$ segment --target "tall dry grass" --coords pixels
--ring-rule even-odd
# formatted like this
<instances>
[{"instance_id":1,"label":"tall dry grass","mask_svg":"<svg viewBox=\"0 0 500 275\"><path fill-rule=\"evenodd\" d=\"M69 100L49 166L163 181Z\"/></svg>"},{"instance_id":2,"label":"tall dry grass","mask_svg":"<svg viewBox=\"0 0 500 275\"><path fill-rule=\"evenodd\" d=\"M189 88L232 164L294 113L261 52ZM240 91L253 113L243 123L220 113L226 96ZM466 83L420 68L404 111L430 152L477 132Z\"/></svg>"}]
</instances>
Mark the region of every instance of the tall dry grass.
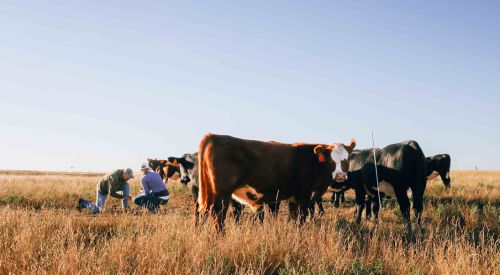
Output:
<instances>
[{"instance_id":1,"label":"tall dry grass","mask_svg":"<svg viewBox=\"0 0 500 275\"><path fill-rule=\"evenodd\" d=\"M227 224L227 231L224 237L217 236L211 222L197 229L193 226L192 201L189 190L178 183L170 183L171 201L159 214L152 215L138 209L123 213L118 207L118 201L109 199L104 213L97 215L75 211L74 206L79 196L94 200L97 176L55 175L0 175L0 274L47 273L53 274L84 273L96 273L227 274L270 274L326 274L330 273L373 274L435 274L494 274L500 272L500 225L500 172L453 171L452 191L444 190L440 181L430 182L427 188L423 230L414 230L414 234L406 234L397 205L389 200L382 210L380 223L367 222L357 225L353 223L353 194L348 192L347 201L340 209L334 209L325 204L327 211L323 217L315 219L300 227L286 220L286 211L282 210L277 220L267 217L263 224L254 223L250 213L246 214L241 224L236 225L230 214ZM131 182L133 193L139 192L139 185L137 179Z\"/></svg>"}]
</instances>

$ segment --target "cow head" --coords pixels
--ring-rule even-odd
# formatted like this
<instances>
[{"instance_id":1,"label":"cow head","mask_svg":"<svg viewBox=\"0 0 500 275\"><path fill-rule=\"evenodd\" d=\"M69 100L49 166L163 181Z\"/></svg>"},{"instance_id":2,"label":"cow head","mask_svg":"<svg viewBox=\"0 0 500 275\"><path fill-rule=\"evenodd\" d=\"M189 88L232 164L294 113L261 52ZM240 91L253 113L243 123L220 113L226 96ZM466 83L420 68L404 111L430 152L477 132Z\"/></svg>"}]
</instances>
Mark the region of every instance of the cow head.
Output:
<instances>
[{"instance_id":1,"label":"cow head","mask_svg":"<svg viewBox=\"0 0 500 275\"><path fill-rule=\"evenodd\" d=\"M162 179L164 175L161 173L163 173L162 169L164 166L166 161L165 160L151 159L148 158L147 161L148 161L148 165L152 171L154 171L160 174L162 177Z\"/></svg>"},{"instance_id":2,"label":"cow head","mask_svg":"<svg viewBox=\"0 0 500 275\"><path fill-rule=\"evenodd\" d=\"M347 144L338 143L331 145L319 145L314 148L314 154L318 157L318 161L321 163L329 162L334 167L334 171L332 174L333 179L341 184L347 180L347 174L349 167L349 157L356 145L355 139L352 139L350 143L346 145Z\"/></svg>"},{"instance_id":3,"label":"cow head","mask_svg":"<svg viewBox=\"0 0 500 275\"><path fill-rule=\"evenodd\" d=\"M159 174L160 174L161 178L166 182L171 178L174 180L178 179L174 176L179 172L179 164L176 160L172 160L171 162L170 157L168 160L148 159L148 164L151 169Z\"/></svg>"},{"instance_id":4,"label":"cow head","mask_svg":"<svg viewBox=\"0 0 500 275\"><path fill-rule=\"evenodd\" d=\"M431 180L439 175L441 178L446 188L450 188L451 179L449 175L450 171L450 166L451 160L449 154L441 154L435 156L426 158L427 174L427 180Z\"/></svg>"},{"instance_id":5,"label":"cow head","mask_svg":"<svg viewBox=\"0 0 500 275\"><path fill-rule=\"evenodd\" d=\"M176 157L169 157L168 160L173 163L173 162L177 162L179 165L177 171L180 175L181 179L180 178L181 183L182 183L186 185L192 180L191 170L194 169L195 163L197 156L197 152L196 154L185 154L181 157L180 158Z\"/></svg>"}]
</instances>

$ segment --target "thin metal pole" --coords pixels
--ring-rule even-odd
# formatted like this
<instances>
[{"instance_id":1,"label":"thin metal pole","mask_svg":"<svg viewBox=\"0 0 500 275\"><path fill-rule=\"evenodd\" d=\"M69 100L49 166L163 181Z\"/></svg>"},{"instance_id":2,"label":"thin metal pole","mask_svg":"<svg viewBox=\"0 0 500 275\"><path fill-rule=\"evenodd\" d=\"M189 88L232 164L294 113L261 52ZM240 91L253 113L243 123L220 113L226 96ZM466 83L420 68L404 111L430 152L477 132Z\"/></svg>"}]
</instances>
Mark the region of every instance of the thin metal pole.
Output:
<instances>
[{"instance_id":1,"label":"thin metal pole","mask_svg":"<svg viewBox=\"0 0 500 275\"><path fill-rule=\"evenodd\" d=\"M381 201L379 186L379 180L378 175L377 162L375 148L374 137L373 130L372 133L372 145L374 161L375 170L377 186L378 199L379 203L379 212L382 206L381 203Z\"/></svg>"}]
</instances>

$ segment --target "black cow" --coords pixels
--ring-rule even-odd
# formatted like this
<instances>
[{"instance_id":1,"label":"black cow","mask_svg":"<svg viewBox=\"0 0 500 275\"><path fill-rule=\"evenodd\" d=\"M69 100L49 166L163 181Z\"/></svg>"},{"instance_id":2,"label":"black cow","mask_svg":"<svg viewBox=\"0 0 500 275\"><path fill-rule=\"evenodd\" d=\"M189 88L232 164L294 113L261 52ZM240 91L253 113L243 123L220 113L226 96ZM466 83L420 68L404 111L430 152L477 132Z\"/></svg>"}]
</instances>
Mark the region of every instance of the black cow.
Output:
<instances>
[{"instance_id":1,"label":"black cow","mask_svg":"<svg viewBox=\"0 0 500 275\"><path fill-rule=\"evenodd\" d=\"M410 205L407 192L410 188L412 192L413 206L418 224L421 225L421 216L423 208L423 196L426 185L426 163L425 156L417 142L411 140L387 146L381 149L376 148L375 153L377 164L375 170L373 149L355 150L351 154L348 177L348 182L354 186L356 197L356 221L360 223L362 213L366 203L365 196L369 195L368 205L371 201L375 216L376 221L378 218L379 202L377 196L377 190L376 171L378 174L378 183L381 198L386 197L396 197L401 211L407 225L410 229L410 216L409 209ZM367 211L371 208L369 205Z\"/></svg>"},{"instance_id":2,"label":"black cow","mask_svg":"<svg viewBox=\"0 0 500 275\"><path fill-rule=\"evenodd\" d=\"M450 186L451 179L449 175L451 162L451 157L447 154L439 154L441 155L436 155L432 157L427 157L426 159L427 171L426 175L428 180L432 180L439 175L441 178L447 190Z\"/></svg>"},{"instance_id":3,"label":"black cow","mask_svg":"<svg viewBox=\"0 0 500 275\"><path fill-rule=\"evenodd\" d=\"M447 154L439 154L441 155L436 155L432 157L426 157L427 181L431 180L435 178L439 175L441 178L447 190L450 186L451 179L449 175L451 160L450 156ZM372 211L372 200L378 200L378 198L372 198L368 197L366 201L366 211L365 209L367 219L371 219ZM377 205L373 205L375 207ZM378 213L375 214L378 215Z\"/></svg>"},{"instance_id":4,"label":"black cow","mask_svg":"<svg viewBox=\"0 0 500 275\"><path fill-rule=\"evenodd\" d=\"M192 183L191 189L193 196L194 200L196 200L198 196L199 187L198 182L198 152L191 154L184 154L181 158L173 157L168 157L168 161L173 163L176 162L179 164L177 167L181 177L180 182L186 185L190 182Z\"/></svg>"}]
</instances>

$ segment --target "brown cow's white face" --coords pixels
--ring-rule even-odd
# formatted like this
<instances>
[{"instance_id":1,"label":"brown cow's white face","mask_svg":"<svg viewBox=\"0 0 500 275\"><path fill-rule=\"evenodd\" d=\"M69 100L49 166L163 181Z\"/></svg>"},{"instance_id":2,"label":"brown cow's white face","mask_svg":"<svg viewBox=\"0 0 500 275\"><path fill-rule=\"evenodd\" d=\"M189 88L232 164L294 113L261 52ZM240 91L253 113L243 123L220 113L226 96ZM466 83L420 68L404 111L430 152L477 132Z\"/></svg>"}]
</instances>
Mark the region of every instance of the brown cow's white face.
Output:
<instances>
[{"instance_id":1,"label":"brown cow's white face","mask_svg":"<svg viewBox=\"0 0 500 275\"><path fill-rule=\"evenodd\" d=\"M335 145L334 149L331 152L331 157L335 164L335 169L332 175L333 179L338 182L342 183L346 181L348 177L347 175L349 167L349 157L357 144L353 138L350 143L347 145L339 143Z\"/></svg>"},{"instance_id":2,"label":"brown cow's white face","mask_svg":"<svg viewBox=\"0 0 500 275\"><path fill-rule=\"evenodd\" d=\"M325 162L327 161L323 153L329 153L332 160L335 166L335 171L331 174L334 180L341 183L347 180L347 174L349 166L349 157L353 150L356 144L354 139L347 145L339 143L333 145L327 146L323 145L319 145L315 147L314 152L318 157L319 162Z\"/></svg>"},{"instance_id":3,"label":"brown cow's white face","mask_svg":"<svg viewBox=\"0 0 500 275\"><path fill-rule=\"evenodd\" d=\"M332 160L335 162L335 170L332 174L333 179L338 182L343 182L347 180L348 163L349 153L347 149L344 144L334 144L336 145L334 149L332 150L331 155Z\"/></svg>"}]
</instances>

